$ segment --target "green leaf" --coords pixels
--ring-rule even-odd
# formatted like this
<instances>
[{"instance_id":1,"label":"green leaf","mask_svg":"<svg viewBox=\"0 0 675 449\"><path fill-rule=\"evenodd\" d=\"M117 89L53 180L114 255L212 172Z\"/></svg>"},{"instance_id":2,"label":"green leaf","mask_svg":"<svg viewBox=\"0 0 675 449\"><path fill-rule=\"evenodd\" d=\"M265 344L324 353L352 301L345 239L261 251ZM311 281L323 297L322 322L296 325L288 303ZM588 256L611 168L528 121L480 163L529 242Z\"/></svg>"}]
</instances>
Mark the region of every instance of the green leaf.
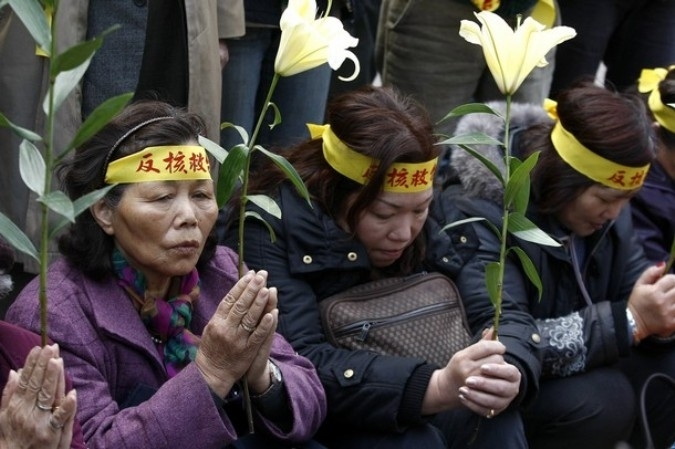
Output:
<instances>
[{"instance_id":1,"label":"green leaf","mask_svg":"<svg viewBox=\"0 0 675 449\"><path fill-rule=\"evenodd\" d=\"M543 292L543 288L541 280L536 268L529 257L522 248L516 247L512 247L507 251L512 251L516 253L525 272L529 280L534 284L537 289L538 293L538 299L540 302Z\"/></svg>"},{"instance_id":2,"label":"green leaf","mask_svg":"<svg viewBox=\"0 0 675 449\"><path fill-rule=\"evenodd\" d=\"M73 204L69 198L61 191L55 190L57 191L52 191L43 196L39 197L37 200L48 206L48 208L62 216L66 217L69 221L74 222L74 209Z\"/></svg>"},{"instance_id":3,"label":"green leaf","mask_svg":"<svg viewBox=\"0 0 675 449\"><path fill-rule=\"evenodd\" d=\"M220 126L221 130L229 128L233 128L237 131L241 138L241 143L243 144L247 144L249 139L249 136L245 128L242 127L229 122L223 122Z\"/></svg>"},{"instance_id":4,"label":"green leaf","mask_svg":"<svg viewBox=\"0 0 675 449\"><path fill-rule=\"evenodd\" d=\"M267 228L270 235L271 242L274 244L276 240L276 236L273 229L269 224L261 215L254 211L246 211L244 216L246 217L250 217L255 218L262 222Z\"/></svg>"},{"instance_id":5,"label":"green leaf","mask_svg":"<svg viewBox=\"0 0 675 449\"><path fill-rule=\"evenodd\" d=\"M78 130L75 136L64 152L60 156L61 159L71 150L78 147L83 143L89 139L99 131L115 116L126 106L133 96L133 93L125 93L108 99L98 106L87 118Z\"/></svg>"},{"instance_id":6,"label":"green leaf","mask_svg":"<svg viewBox=\"0 0 675 449\"><path fill-rule=\"evenodd\" d=\"M55 79L54 86L54 110L57 110L66 98L79 83L88 68L95 53L102 45L104 37L113 31L120 28L120 25L113 25L106 30L99 36L71 47L61 54L56 56L50 68L51 77ZM46 95L43 105L43 109L48 115L50 96Z\"/></svg>"},{"instance_id":7,"label":"green leaf","mask_svg":"<svg viewBox=\"0 0 675 449\"><path fill-rule=\"evenodd\" d=\"M483 217L471 217L469 218L455 221L444 226L439 232L439 233L447 230L451 228L463 225L469 223L473 222L487 220Z\"/></svg>"},{"instance_id":8,"label":"green leaf","mask_svg":"<svg viewBox=\"0 0 675 449\"><path fill-rule=\"evenodd\" d=\"M51 30L46 18L43 8L38 0L9 0L9 4L31 35L39 47L48 55L50 55L51 47Z\"/></svg>"},{"instance_id":9,"label":"green leaf","mask_svg":"<svg viewBox=\"0 0 675 449\"><path fill-rule=\"evenodd\" d=\"M92 39L80 43L69 48L54 58L50 68L50 73L53 78L63 72L70 71L80 66L91 59L96 51L100 48L106 35L122 27L118 24L110 27L98 36Z\"/></svg>"},{"instance_id":10,"label":"green leaf","mask_svg":"<svg viewBox=\"0 0 675 449\"><path fill-rule=\"evenodd\" d=\"M19 126L15 124L8 119L0 112L0 126L8 127L16 134L24 139L36 142L38 141L42 141L42 137L30 130Z\"/></svg>"},{"instance_id":11,"label":"green leaf","mask_svg":"<svg viewBox=\"0 0 675 449\"><path fill-rule=\"evenodd\" d=\"M274 116L273 121L272 123L268 125L270 129L272 129L276 126L280 124L282 122L281 115L281 114L278 108L275 103L270 102L267 106L271 107L274 112Z\"/></svg>"},{"instance_id":12,"label":"green leaf","mask_svg":"<svg viewBox=\"0 0 675 449\"><path fill-rule=\"evenodd\" d=\"M559 242L550 237L547 233L541 230L522 213L518 212L513 212L509 213L508 231L520 239L546 246L558 247L561 246Z\"/></svg>"},{"instance_id":13,"label":"green leaf","mask_svg":"<svg viewBox=\"0 0 675 449\"><path fill-rule=\"evenodd\" d=\"M61 105L72 91L79 83L89 66L90 60L89 58L86 62L72 70L61 72L56 76L53 87L54 91L53 100L54 104L53 109L55 112ZM45 97L43 103L43 110L45 114L49 114L49 102L51 97L48 93Z\"/></svg>"},{"instance_id":14,"label":"green leaf","mask_svg":"<svg viewBox=\"0 0 675 449\"><path fill-rule=\"evenodd\" d=\"M492 145L503 146L503 142L500 141L491 136L484 133L469 133L469 134L454 136L438 143L440 145Z\"/></svg>"},{"instance_id":15,"label":"green leaf","mask_svg":"<svg viewBox=\"0 0 675 449\"><path fill-rule=\"evenodd\" d=\"M461 144L459 146L481 162L483 165L495 175L502 185L504 185L504 180L503 175L499 168L494 164L494 162L484 156L483 155L467 145Z\"/></svg>"},{"instance_id":16,"label":"green leaf","mask_svg":"<svg viewBox=\"0 0 675 449\"><path fill-rule=\"evenodd\" d=\"M244 170L249 152L248 148L244 145L240 144L231 149L225 160L221 165L219 172L216 190L216 199L219 210L224 204L228 202L236 188L237 183L241 181L242 171Z\"/></svg>"},{"instance_id":17,"label":"green leaf","mask_svg":"<svg viewBox=\"0 0 675 449\"><path fill-rule=\"evenodd\" d=\"M440 123L450 118L463 116L468 114L477 113L486 113L494 115L501 117L501 115L496 112L484 103L472 103L458 106L449 112L446 116L441 119L438 123Z\"/></svg>"},{"instance_id":18,"label":"green leaf","mask_svg":"<svg viewBox=\"0 0 675 449\"><path fill-rule=\"evenodd\" d=\"M486 265L485 274L486 285L490 300L492 304L497 309L501 304L499 278L500 280L500 268L501 266L499 262L493 261L495 262L490 262Z\"/></svg>"},{"instance_id":19,"label":"green leaf","mask_svg":"<svg viewBox=\"0 0 675 449\"><path fill-rule=\"evenodd\" d=\"M515 192L512 202L509 206L509 210L526 213L529 202L530 192L530 180L528 176L521 188L514 190ZM509 157L510 172L512 173L520 167L522 163L517 157Z\"/></svg>"},{"instance_id":20,"label":"green leaf","mask_svg":"<svg viewBox=\"0 0 675 449\"><path fill-rule=\"evenodd\" d=\"M204 136L199 135L198 140L199 144L205 148L217 161L221 165L228 155L228 151L227 151L219 145L213 141Z\"/></svg>"},{"instance_id":21,"label":"green leaf","mask_svg":"<svg viewBox=\"0 0 675 449\"><path fill-rule=\"evenodd\" d=\"M283 171L285 175L293 184L298 192L307 202L311 209L312 206L309 193L300 176L295 169L283 156L269 151L260 146L256 146L255 149L264 153L268 157Z\"/></svg>"},{"instance_id":22,"label":"green leaf","mask_svg":"<svg viewBox=\"0 0 675 449\"><path fill-rule=\"evenodd\" d=\"M22 180L28 188L39 196L43 195L45 191L46 167L43 156L34 144L27 140L23 140L20 146L19 168Z\"/></svg>"},{"instance_id":23,"label":"green leaf","mask_svg":"<svg viewBox=\"0 0 675 449\"><path fill-rule=\"evenodd\" d=\"M517 200L516 211L525 212L529 201L530 185L530 174L538 159L540 153L534 153L521 163L516 157L510 157L510 166L515 168L511 173L505 189L504 203L506 207L510 207ZM525 205L523 203L525 198Z\"/></svg>"},{"instance_id":24,"label":"green leaf","mask_svg":"<svg viewBox=\"0 0 675 449\"><path fill-rule=\"evenodd\" d=\"M280 208L276 202L270 197L266 195L247 195L247 199L255 204L269 214L277 218L281 220L282 212Z\"/></svg>"},{"instance_id":25,"label":"green leaf","mask_svg":"<svg viewBox=\"0 0 675 449\"><path fill-rule=\"evenodd\" d=\"M67 225L74 222L74 218L80 215L80 214L106 195L114 187L118 184L110 185L91 192L79 198L72 203L73 210L72 219L69 217L64 218L57 223L50 231L50 238L55 237L58 232Z\"/></svg>"},{"instance_id":26,"label":"green leaf","mask_svg":"<svg viewBox=\"0 0 675 449\"><path fill-rule=\"evenodd\" d=\"M1 213L0 214L0 234L17 250L31 257L39 262L39 257L36 248L30 240L8 217Z\"/></svg>"},{"instance_id":27,"label":"green leaf","mask_svg":"<svg viewBox=\"0 0 675 449\"><path fill-rule=\"evenodd\" d=\"M501 231L489 220L483 217L472 217L465 219L456 221L452 223L448 224L443 227L439 233L451 228L471 222L484 221L485 225L499 238L501 238Z\"/></svg>"},{"instance_id":28,"label":"green leaf","mask_svg":"<svg viewBox=\"0 0 675 449\"><path fill-rule=\"evenodd\" d=\"M675 261L675 239L674 239L671 245L670 251L669 253L669 257L664 270L664 273L669 273Z\"/></svg>"}]
</instances>

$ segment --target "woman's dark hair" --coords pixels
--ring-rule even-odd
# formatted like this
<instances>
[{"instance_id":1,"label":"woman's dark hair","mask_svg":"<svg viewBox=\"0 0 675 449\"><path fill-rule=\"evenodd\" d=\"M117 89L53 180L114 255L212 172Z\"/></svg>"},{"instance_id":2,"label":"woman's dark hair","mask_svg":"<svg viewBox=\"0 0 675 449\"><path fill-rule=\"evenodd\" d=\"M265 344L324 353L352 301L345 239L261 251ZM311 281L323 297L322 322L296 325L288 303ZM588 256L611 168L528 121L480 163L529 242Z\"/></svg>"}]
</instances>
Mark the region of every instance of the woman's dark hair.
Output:
<instances>
[{"instance_id":1,"label":"woman's dark hair","mask_svg":"<svg viewBox=\"0 0 675 449\"><path fill-rule=\"evenodd\" d=\"M206 131L204 121L198 116L160 101L145 100L133 103L127 107L94 136L75 150L73 156L60 165L57 170L57 175L61 182L64 190L71 200L75 200L93 191L106 186L104 179L108 164L115 160L137 152L149 146L178 145L197 141L199 135L205 135ZM111 255L114 245L114 238L103 232L88 208L77 217L75 222L59 239L59 249L69 262L93 279L100 280L112 275ZM111 189L104 198L110 207L117 207L127 185L121 184ZM201 264L213 255L216 239L212 230L200 259Z\"/></svg>"},{"instance_id":2,"label":"woman's dark hair","mask_svg":"<svg viewBox=\"0 0 675 449\"><path fill-rule=\"evenodd\" d=\"M376 87L368 86L336 97L330 102L327 112L327 121L335 135L351 149L380 161L379 167L366 185L362 185L338 173L326 161L323 155L321 138L305 142L283 154L299 173L309 191L312 198L332 219L338 219L344 213L349 196L356 194L354 201L344 217L350 229L355 229L360 215L375 200L382 190L387 169L395 162L426 162L438 156L439 148L435 144L432 125L426 111L419 104L388 87ZM257 176L250 180L250 193L270 192L285 180L284 174L267 162L262 169L266 176ZM401 259L405 265L404 270L417 263L424 253L424 238L418 238Z\"/></svg>"},{"instance_id":3,"label":"woman's dark hair","mask_svg":"<svg viewBox=\"0 0 675 449\"><path fill-rule=\"evenodd\" d=\"M643 103L637 96L613 91L584 80L560 92L558 96L557 113L563 127L588 149L604 158L625 166L638 167L646 165L654 159L654 137ZM596 182L580 173L563 161L553 146L550 136L553 124L547 123L534 126L524 131L522 137L522 146L528 150L525 156L537 151L541 151L538 162L531 174L533 202L541 213L551 214L558 212Z\"/></svg>"}]
</instances>

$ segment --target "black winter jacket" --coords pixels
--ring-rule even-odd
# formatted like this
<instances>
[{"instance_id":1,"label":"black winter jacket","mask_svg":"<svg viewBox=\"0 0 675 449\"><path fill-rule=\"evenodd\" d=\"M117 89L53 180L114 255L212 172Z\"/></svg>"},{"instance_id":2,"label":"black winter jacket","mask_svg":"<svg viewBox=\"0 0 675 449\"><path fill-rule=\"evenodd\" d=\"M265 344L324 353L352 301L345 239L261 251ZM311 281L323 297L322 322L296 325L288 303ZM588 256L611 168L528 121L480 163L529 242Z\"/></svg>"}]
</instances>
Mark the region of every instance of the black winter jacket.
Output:
<instances>
[{"instance_id":1,"label":"black winter jacket","mask_svg":"<svg viewBox=\"0 0 675 449\"><path fill-rule=\"evenodd\" d=\"M327 342L322 329L318 301L354 285L368 281L371 269L366 251L362 244L343 231L332 219L316 206L311 209L290 184L281 185L275 200L282 210L282 220L275 218L249 202L250 208L261 214L273 229L276 241L272 243L268 229L258 220L246 220L244 258L249 268L268 270L268 285L278 287L280 319L278 329L301 355L308 357L316 366L327 395L329 406L328 423L358 429L397 431L425 421L421 414L421 405L432 373L437 367L418 359L380 356L368 351L338 349ZM462 233L462 229L472 232L469 227L452 228L451 233L439 232L444 224L433 217L452 217L452 211L435 200L424 230L428 238L428 255L425 266L419 267L419 271L440 271L453 278L475 250L476 238ZM235 229L229 229L224 240L225 244L237 249Z\"/></svg>"},{"instance_id":2,"label":"black winter jacket","mask_svg":"<svg viewBox=\"0 0 675 449\"><path fill-rule=\"evenodd\" d=\"M548 247L510 237L508 246L519 246L528 254L542 280L543 294L539 301L537 289L529 281L515 255L506 261L503 291L503 307L500 325L500 341L507 346L507 357L521 367L527 389L524 393L530 398L535 395L540 377L563 377L613 363L629 354L630 342L626 312L627 300L638 277L649 265L634 234L629 209L625 208L617 219L588 237L583 238L568 234L553 217L538 215L529 204L528 218L561 243L561 247ZM501 202L502 194L501 184L474 158L458 148L452 148L452 165L459 175L462 186L455 203L466 215L483 217L500 227L502 212ZM488 262L499 260L499 241L493 232L480 222L474 222L473 226L481 242L474 258L460 272L457 284L464 301L470 326L477 332L492 323L493 310L482 275ZM500 118L480 114L464 118L458 125L457 134L482 132L502 140L503 123ZM541 109L522 105L513 105L511 125L526 127L536 121L549 120ZM475 147L485 156L501 165L502 150L495 146L483 145ZM585 255L583 265L578 267L572 252L584 247ZM490 104L496 110L504 109L502 104ZM520 152L516 142L513 154L517 156ZM445 194L457 193L454 185ZM650 342L644 342L640 347L648 347Z\"/></svg>"}]
</instances>

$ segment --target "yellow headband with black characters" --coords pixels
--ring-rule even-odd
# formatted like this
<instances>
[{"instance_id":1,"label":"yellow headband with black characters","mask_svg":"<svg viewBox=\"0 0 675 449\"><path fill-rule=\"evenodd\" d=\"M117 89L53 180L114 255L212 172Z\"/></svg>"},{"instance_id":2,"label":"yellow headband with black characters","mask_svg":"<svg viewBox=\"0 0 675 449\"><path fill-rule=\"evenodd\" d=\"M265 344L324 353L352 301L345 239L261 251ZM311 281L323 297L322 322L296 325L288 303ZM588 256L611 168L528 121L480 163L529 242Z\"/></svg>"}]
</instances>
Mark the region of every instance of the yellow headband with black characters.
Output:
<instances>
[{"instance_id":1,"label":"yellow headband with black characters","mask_svg":"<svg viewBox=\"0 0 675 449\"><path fill-rule=\"evenodd\" d=\"M131 183L157 181L207 180L211 179L209 160L205 149L200 146L165 146L147 147L140 151L113 161L107 167L105 178L106 184Z\"/></svg>"},{"instance_id":2,"label":"yellow headband with black characters","mask_svg":"<svg viewBox=\"0 0 675 449\"><path fill-rule=\"evenodd\" d=\"M650 164L639 167L632 167L619 164L602 157L587 148L576 139L574 135L565 129L558 118L555 101L547 99L544 105L550 117L557 120L551 133L551 140L556 151L562 159L574 169L592 180L614 189L623 190L632 190L641 187L646 177Z\"/></svg>"},{"instance_id":3,"label":"yellow headband with black characters","mask_svg":"<svg viewBox=\"0 0 675 449\"><path fill-rule=\"evenodd\" d=\"M660 95L659 86L660 82L664 80L670 70L675 70L675 65L668 68L642 69L638 84L638 90L642 93L650 93L648 100L648 106L653 114L658 123L669 131L675 134L675 105L671 104L667 105L663 103Z\"/></svg>"},{"instance_id":4,"label":"yellow headband with black characters","mask_svg":"<svg viewBox=\"0 0 675 449\"><path fill-rule=\"evenodd\" d=\"M312 138L322 138L323 153L328 164L340 174L363 185L367 183L379 166L380 161L352 150L337 137L328 125L307 124ZM390 166L385 177L383 190L391 192L414 193L424 191L432 187L434 175L437 167L438 157L422 163L395 163Z\"/></svg>"}]
</instances>

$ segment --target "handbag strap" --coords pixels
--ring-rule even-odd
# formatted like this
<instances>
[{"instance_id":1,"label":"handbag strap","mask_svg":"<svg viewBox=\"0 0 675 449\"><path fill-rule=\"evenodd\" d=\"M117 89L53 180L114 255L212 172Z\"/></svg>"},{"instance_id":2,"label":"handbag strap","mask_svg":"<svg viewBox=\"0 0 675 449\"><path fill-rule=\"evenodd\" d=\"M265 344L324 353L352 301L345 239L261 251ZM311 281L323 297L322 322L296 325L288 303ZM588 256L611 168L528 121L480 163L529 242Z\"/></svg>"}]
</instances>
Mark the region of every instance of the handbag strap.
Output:
<instances>
[{"instance_id":1,"label":"handbag strap","mask_svg":"<svg viewBox=\"0 0 675 449\"><path fill-rule=\"evenodd\" d=\"M646 394L649 384L655 379L660 379L670 384L675 389L675 379L663 373L654 373L647 378L641 390L640 397L640 418L645 438L645 449L655 449L650 430L647 416L646 405Z\"/></svg>"}]
</instances>

